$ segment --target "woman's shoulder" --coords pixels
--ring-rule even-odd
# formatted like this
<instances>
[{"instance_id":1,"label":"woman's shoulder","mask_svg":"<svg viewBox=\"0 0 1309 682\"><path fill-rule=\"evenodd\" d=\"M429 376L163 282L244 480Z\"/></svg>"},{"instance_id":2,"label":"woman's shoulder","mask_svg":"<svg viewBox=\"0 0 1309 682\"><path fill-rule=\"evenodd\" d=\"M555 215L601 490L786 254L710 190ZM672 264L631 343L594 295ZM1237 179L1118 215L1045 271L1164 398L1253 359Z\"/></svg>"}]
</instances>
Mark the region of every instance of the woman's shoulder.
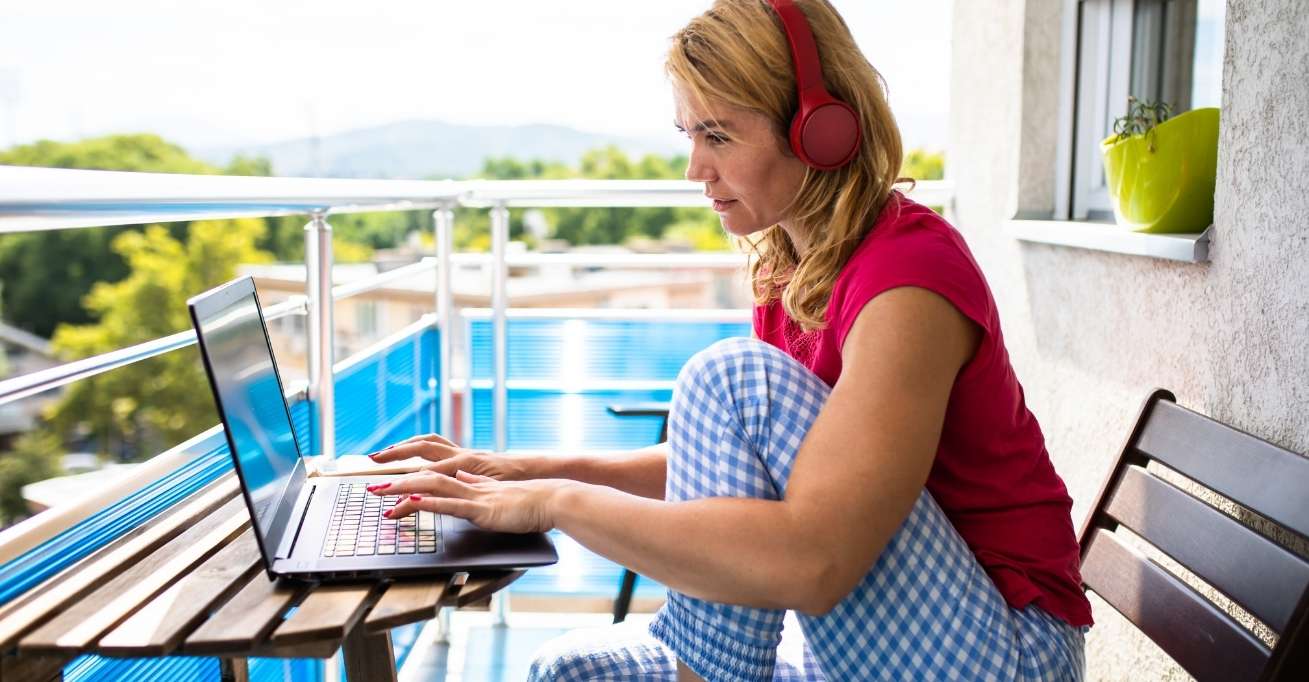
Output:
<instances>
[{"instance_id":1,"label":"woman's shoulder","mask_svg":"<svg viewBox=\"0 0 1309 682\"><path fill-rule=\"evenodd\" d=\"M987 285L962 236L949 222L930 208L897 193L887 203L878 219L842 269L833 288L833 298L847 299L847 305L855 309L882 292L898 287L915 286L931 290L945 297L972 319L986 318L992 305Z\"/></svg>"},{"instance_id":2,"label":"woman's shoulder","mask_svg":"<svg viewBox=\"0 0 1309 682\"><path fill-rule=\"evenodd\" d=\"M965 266L964 270L973 270L975 266L962 235L937 212L896 192L887 202L877 220L851 256L838 279L884 275L903 275L911 273L930 277L942 267L953 268Z\"/></svg>"}]
</instances>

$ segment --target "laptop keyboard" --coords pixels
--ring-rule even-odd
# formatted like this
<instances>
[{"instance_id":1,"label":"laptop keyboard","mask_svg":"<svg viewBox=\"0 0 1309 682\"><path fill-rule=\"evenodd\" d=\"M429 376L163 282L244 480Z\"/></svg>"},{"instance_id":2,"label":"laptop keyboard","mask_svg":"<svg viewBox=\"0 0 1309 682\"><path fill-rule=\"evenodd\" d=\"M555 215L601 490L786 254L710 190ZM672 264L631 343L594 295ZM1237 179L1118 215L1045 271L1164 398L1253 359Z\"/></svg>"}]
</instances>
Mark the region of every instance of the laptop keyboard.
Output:
<instances>
[{"instance_id":1,"label":"laptop keyboard","mask_svg":"<svg viewBox=\"0 0 1309 682\"><path fill-rule=\"evenodd\" d=\"M440 543L439 516L433 512L421 511L399 520L385 519L381 513L399 503L399 496L380 497L367 492L363 482L338 485L332 516L322 550L323 557L340 557L437 553Z\"/></svg>"}]
</instances>

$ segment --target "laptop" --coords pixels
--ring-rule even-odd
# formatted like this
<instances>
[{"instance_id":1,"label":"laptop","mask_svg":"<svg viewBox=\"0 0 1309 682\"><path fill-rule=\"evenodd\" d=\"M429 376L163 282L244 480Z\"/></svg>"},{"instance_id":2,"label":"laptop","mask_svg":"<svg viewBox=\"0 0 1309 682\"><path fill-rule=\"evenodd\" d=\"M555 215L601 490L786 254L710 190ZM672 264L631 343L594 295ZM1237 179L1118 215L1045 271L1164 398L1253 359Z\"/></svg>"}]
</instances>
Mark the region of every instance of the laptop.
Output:
<instances>
[{"instance_id":1,"label":"laptop","mask_svg":"<svg viewBox=\"0 0 1309 682\"><path fill-rule=\"evenodd\" d=\"M253 280L245 276L190 299L188 305L207 373L268 576L317 581L394 577L484 569L507 569L547 565L557 562L556 550L544 533L514 534L487 531L456 517L423 512L396 521L381 516L399 500L366 493L365 486L385 479L377 477L309 477L295 433Z\"/></svg>"}]
</instances>

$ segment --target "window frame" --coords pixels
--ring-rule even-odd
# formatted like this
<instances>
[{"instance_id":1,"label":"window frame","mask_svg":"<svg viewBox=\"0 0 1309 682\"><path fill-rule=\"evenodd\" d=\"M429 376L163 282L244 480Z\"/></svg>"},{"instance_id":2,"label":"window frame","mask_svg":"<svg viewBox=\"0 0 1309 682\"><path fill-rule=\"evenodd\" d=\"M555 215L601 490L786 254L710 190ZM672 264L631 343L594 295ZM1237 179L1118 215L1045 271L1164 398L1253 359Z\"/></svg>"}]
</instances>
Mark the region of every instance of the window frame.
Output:
<instances>
[{"instance_id":1,"label":"window frame","mask_svg":"<svg viewBox=\"0 0 1309 682\"><path fill-rule=\"evenodd\" d=\"M1150 92L1149 99L1163 98L1176 102L1178 113L1189 109L1196 45L1195 26L1200 0L1065 0L1061 33L1060 122L1056 160L1054 219L1082 221L1112 219L1112 207L1106 185L1099 145L1112 121L1125 113L1127 98L1136 85ZM1162 37L1163 41L1140 41L1143 30Z\"/></svg>"}]
</instances>

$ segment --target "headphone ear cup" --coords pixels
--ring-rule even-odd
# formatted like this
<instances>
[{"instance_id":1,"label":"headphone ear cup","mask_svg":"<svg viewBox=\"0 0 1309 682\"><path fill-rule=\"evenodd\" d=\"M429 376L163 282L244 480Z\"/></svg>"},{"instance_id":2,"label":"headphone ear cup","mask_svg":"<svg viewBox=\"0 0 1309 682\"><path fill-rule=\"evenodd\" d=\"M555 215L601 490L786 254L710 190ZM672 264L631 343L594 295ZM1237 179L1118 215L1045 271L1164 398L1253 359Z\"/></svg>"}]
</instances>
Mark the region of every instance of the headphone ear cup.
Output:
<instances>
[{"instance_id":1,"label":"headphone ear cup","mask_svg":"<svg viewBox=\"0 0 1309 682\"><path fill-rule=\"evenodd\" d=\"M793 120L790 131L791 150L806 164L818 170L835 170L848 164L856 155L861 141L860 127L856 113L849 105L828 95L817 103L804 103Z\"/></svg>"}]
</instances>

